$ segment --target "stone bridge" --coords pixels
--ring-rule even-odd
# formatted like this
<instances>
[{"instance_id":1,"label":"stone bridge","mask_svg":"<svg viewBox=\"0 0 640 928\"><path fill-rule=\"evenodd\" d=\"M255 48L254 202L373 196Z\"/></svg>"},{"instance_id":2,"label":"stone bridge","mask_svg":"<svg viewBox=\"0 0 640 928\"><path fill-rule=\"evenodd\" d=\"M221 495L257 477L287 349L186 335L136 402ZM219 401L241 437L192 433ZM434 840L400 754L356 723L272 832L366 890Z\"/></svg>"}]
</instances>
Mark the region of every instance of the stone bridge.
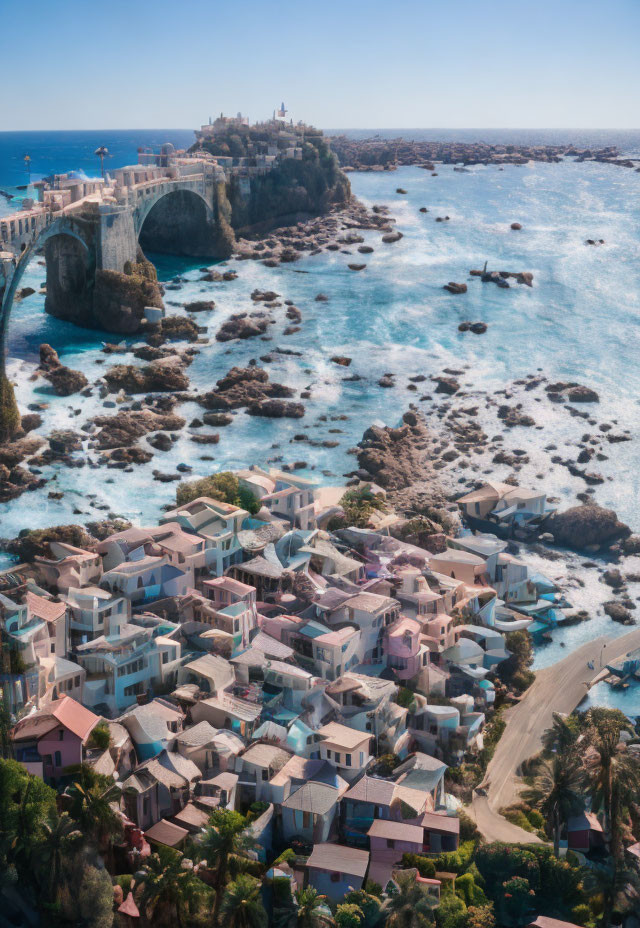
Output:
<instances>
[{"instance_id":1,"label":"stone bridge","mask_svg":"<svg viewBox=\"0 0 640 928\"><path fill-rule=\"evenodd\" d=\"M113 294L106 299L104 288L116 289L116 299L126 301L143 251L202 257L227 257L228 245L221 236L220 203L224 195L225 174L215 162L202 158L165 158L155 165L136 165L118 169L104 179L89 179L72 175L57 175L51 183L37 184L39 199L28 208L0 219L0 375L4 370L6 335L12 308L28 263L35 254L43 255L46 266L46 312L91 327L120 332L135 331L134 316L141 322L140 302L145 292L130 294L138 304L133 314L107 311L114 306Z\"/></svg>"}]
</instances>

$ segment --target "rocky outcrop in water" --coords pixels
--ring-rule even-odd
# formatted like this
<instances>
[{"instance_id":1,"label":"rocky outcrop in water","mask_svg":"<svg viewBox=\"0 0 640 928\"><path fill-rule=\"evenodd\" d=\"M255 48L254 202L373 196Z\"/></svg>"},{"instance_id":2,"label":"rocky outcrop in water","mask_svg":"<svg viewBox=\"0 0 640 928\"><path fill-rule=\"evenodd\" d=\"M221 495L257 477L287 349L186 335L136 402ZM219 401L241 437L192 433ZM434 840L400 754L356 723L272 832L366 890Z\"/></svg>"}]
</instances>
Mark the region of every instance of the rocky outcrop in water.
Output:
<instances>
[{"instance_id":1,"label":"rocky outcrop in water","mask_svg":"<svg viewBox=\"0 0 640 928\"><path fill-rule=\"evenodd\" d=\"M81 372L70 369L61 363L57 352L50 345L43 343L40 347L40 364L38 372L51 383L56 394L60 396L68 396L78 392L85 388L88 383L86 376Z\"/></svg>"},{"instance_id":2,"label":"rocky outcrop in water","mask_svg":"<svg viewBox=\"0 0 640 928\"><path fill-rule=\"evenodd\" d=\"M563 512L553 514L542 523L542 531L552 534L556 544L568 547L578 551L588 551L608 547L630 535L631 531L628 526L621 522L613 510L603 508L593 502L579 506L573 507Z\"/></svg>"},{"instance_id":3,"label":"rocky outcrop in water","mask_svg":"<svg viewBox=\"0 0 640 928\"><path fill-rule=\"evenodd\" d=\"M222 342L238 339L242 340L261 335L265 333L271 320L265 314L254 317L245 313L231 315L222 325L216 335L216 340Z\"/></svg>"},{"instance_id":4,"label":"rocky outcrop in water","mask_svg":"<svg viewBox=\"0 0 640 928\"><path fill-rule=\"evenodd\" d=\"M141 368L130 365L117 365L111 368L105 373L104 378L111 392L117 392L121 390L129 394L160 392L180 392L189 389L189 380L183 370L185 363L181 357L175 355L167 358L155 360Z\"/></svg>"},{"instance_id":5,"label":"rocky outcrop in water","mask_svg":"<svg viewBox=\"0 0 640 928\"><path fill-rule=\"evenodd\" d=\"M260 415L255 410L265 401L277 399L291 399L295 394L291 388L281 384L270 382L268 372L256 365L245 368L234 367L224 377L217 381L216 389L200 396L197 401L207 409L224 411L236 408L249 407L253 410L252 415ZM266 408L273 409L273 405Z\"/></svg>"},{"instance_id":6,"label":"rocky outcrop in water","mask_svg":"<svg viewBox=\"0 0 640 928\"><path fill-rule=\"evenodd\" d=\"M185 426L185 420L172 412L159 412L148 408L139 410L123 410L113 415L107 416L99 416L92 420L94 425L100 427L95 436L96 447L100 449L112 449L122 447L129 447L146 434L157 431L178 431Z\"/></svg>"}]
</instances>

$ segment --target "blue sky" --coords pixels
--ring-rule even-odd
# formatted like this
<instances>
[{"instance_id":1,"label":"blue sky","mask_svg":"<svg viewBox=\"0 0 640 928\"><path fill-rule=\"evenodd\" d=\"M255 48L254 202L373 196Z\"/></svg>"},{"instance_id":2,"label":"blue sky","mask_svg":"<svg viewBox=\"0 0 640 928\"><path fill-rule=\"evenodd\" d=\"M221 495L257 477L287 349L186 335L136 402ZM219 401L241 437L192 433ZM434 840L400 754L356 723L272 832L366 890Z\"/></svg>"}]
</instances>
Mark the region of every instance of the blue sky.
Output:
<instances>
[{"instance_id":1,"label":"blue sky","mask_svg":"<svg viewBox=\"0 0 640 928\"><path fill-rule=\"evenodd\" d=\"M0 129L47 129L193 127L220 112L246 111L252 119L265 117L283 98L293 116L326 128L423 127L640 128L640 0L366 0L170 0L2 0L0 7L0 59L3 63L0 99Z\"/></svg>"}]
</instances>

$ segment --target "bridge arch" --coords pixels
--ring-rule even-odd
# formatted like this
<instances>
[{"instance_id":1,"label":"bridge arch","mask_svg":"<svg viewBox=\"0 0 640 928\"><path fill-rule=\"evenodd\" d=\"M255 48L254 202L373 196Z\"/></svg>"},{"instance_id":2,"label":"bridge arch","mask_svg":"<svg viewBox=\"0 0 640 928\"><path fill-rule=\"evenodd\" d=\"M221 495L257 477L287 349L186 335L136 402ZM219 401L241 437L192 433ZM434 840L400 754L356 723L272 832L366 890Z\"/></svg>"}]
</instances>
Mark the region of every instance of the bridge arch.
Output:
<instances>
[{"instance_id":1,"label":"bridge arch","mask_svg":"<svg viewBox=\"0 0 640 928\"><path fill-rule=\"evenodd\" d=\"M5 287L0 292L0 370L3 366L8 326L16 295L27 268L33 257L44 251L47 271L47 294L45 302L61 298L64 291L67 298L80 299L90 285L95 264L95 256L76 224L63 217L54 221L31 239L16 258L12 268L5 272Z\"/></svg>"},{"instance_id":2,"label":"bridge arch","mask_svg":"<svg viewBox=\"0 0 640 928\"><path fill-rule=\"evenodd\" d=\"M134 224L139 243L143 251L194 257L205 257L214 256L216 252L216 217L211 203L201 191L187 186L177 186L173 189L165 190L157 195L144 200L136 210Z\"/></svg>"}]
</instances>

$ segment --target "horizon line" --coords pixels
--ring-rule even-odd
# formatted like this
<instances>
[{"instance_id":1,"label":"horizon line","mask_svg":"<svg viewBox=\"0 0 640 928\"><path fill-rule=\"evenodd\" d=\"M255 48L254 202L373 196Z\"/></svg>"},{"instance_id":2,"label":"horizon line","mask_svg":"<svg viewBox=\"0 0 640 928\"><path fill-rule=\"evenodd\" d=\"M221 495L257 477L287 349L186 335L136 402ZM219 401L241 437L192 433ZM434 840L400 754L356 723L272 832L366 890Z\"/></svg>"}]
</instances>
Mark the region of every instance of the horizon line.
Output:
<instances>
[{"instance_id":1,"label":"horizon line","mask_svg":"<svg viewBox=\"0 0 640 928\"><path fill-rule=\"evenodd\" d=\"M327 132L366 131L376 132L385 131L495 131L540 131L591 132L597 131L608 132L640 132L640 127L618 127L596 126L592 127L578 126L517 126L513 127L501 126L394 126L346 126L342 127L327 127L322 130ZM0 135L34 132L100 132L165 131L196 132L192 127L168 127L164 126L150 127L106 127L65 128L1 129ZM324 128L310 124L313 128Z\"/></svg>"}]
</instances>

